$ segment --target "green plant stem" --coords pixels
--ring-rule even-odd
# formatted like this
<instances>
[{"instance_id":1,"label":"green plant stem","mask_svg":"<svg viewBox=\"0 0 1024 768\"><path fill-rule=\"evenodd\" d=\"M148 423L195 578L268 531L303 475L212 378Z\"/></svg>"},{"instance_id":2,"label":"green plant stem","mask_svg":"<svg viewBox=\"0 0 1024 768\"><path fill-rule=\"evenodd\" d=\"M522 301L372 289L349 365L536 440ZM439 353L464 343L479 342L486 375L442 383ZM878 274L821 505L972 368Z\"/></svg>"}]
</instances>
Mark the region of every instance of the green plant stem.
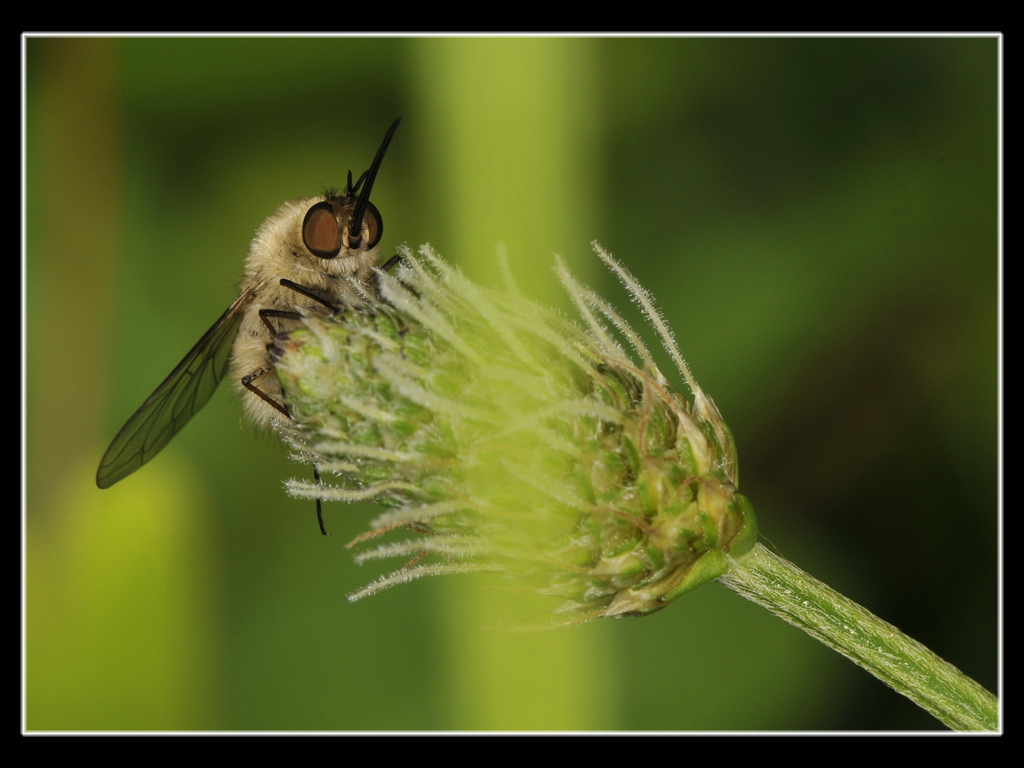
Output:
<instances>
[{"instance_id":1,"label":"green plant stem","mask_svg":"<svg viewBox=\"0 0 1024 768\"><path fill-rule=\"evenodd\" d=\"M849 658L898 692L906 696L955 731L996 731L999 726L998 699L979 684L905 634L758 543L752 550L737 558L729 557L729 571L718 580L748 599L759 604Z\"/></svg>"}]
</instances>

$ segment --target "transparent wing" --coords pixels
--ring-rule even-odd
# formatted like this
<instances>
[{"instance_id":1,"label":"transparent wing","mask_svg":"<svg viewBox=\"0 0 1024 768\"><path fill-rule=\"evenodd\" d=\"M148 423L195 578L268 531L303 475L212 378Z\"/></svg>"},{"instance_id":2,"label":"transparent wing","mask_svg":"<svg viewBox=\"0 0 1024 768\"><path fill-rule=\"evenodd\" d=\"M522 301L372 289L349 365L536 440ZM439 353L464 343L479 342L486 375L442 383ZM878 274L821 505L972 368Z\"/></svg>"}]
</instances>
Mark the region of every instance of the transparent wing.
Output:
<instances>
[{"instance_id":1,"label":"transparent wing","mask_svg":"<svg viewBox=\"0 0 1024 768\"><path fill-rule=\"evenodd\" d=\"M107 488L136 471L155 456L209 400L227 372L232 344L240 325L245 307L253 297L247 290L238 298L195 345L178 365L119 431L102 458L97 473L97 486Z\"/></svg>"}]
</instances>

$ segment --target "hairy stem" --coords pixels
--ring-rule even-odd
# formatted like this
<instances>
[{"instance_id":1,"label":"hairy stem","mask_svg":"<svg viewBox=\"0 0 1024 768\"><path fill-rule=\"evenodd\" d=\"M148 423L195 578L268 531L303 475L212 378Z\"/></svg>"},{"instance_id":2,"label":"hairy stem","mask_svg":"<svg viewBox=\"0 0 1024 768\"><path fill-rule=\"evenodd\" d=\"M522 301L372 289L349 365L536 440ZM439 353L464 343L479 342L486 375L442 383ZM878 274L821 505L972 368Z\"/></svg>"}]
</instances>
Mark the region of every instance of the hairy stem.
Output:
<instances>
[{"instance_id":1,"label":"hairy stem","mask_svg":"<svg viewBox=\"0 0 1024 768\"><path fill-rule=\"evenodd\" d=\"M955 731L993 731L999 728L999 703L996 697L963 673L902 632L759 544L741 557L728 557L729 569L719 580L725 585L803 630L852 660L898 692L906 696Z\"/></svg>"}]
</instances>

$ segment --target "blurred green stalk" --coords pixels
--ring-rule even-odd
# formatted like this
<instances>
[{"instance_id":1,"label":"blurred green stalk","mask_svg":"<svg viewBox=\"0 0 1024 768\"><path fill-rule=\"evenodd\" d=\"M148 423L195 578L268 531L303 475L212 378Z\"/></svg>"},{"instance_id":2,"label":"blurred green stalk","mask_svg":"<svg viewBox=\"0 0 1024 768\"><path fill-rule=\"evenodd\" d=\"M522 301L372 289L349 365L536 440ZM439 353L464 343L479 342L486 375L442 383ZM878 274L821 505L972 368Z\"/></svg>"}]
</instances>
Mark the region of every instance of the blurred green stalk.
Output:
<instances>
[{"instance_id":1,"label":"blurred green stalk","mask_svg":"<svg viewBox=\"0 0 1024 768\"><path fill-rule=\"evenodd\" d=\"M588 242L593 237L594 135L598 129L595 41L517 38L420 40L416 64L423 131L431 145L430 193L445 198L449 218L434 229L450 234L444 248L470 257L459 264L484 285L500 282L494 257L500 244L507 252L524 292L549 304L565 299L551 271L551 254ZM591 730L611 722L612 713L600 708L609 698L607 635L588 632L509 634L479 631L480 626L501 623L491 596L463 580L445 580L441 625L450 654L445 679L452 682L446 697L455 727L473 729ZM525 177L538 180L526 189L512 182Z\"/></svg>"}]
</instances>

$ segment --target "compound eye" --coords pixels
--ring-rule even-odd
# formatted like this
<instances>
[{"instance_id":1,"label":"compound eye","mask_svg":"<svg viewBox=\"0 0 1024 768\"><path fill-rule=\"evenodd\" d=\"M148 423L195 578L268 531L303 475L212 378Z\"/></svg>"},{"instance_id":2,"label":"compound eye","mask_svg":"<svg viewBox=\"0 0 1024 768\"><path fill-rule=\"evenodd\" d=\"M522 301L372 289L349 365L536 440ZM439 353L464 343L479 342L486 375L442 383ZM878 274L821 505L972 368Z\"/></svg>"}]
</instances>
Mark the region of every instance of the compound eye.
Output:
<instances>
[{"instance_id":1,"label":"compound eye","mask_svg":"<svg viewBox=\"0 0 1024 768\"><path fill-rule=\"evenodd\" d=\"M342 247L342 232L338 225L333 206L326 200L313 206L308 210L303 223L302 231L304 243L309 251L318 258L329 259L337 257Z\"/></svg>"},{"instance_id":2,"label":"compound eye","mask_svg":"<svg viewBox=\"0 0 1024 768\"><path fill-rule=\"evenodd\" d=\"M367 201L364 216L364 222L368 229L368 242L366 246L366 250L370 250L376 246L381 238L383 233L383 223L381 215L374 205Z\"/></svg>"}]
</instances>

